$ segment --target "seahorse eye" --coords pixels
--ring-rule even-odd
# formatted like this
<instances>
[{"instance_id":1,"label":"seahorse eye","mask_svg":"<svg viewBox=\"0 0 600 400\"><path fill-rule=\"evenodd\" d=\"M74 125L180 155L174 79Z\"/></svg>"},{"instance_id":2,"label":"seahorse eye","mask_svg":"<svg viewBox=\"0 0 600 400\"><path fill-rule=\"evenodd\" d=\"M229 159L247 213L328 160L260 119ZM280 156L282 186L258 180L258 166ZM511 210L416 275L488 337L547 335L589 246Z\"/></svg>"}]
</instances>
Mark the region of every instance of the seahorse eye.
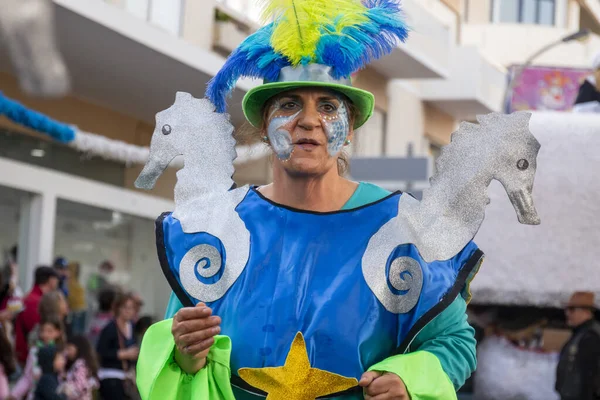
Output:
<instances>
[{"instance_id":1,"label":"seahorse eye","mask_svg":"<svg viewBox=\"0 0 600 400\"><path fill-rule=\"evenodd\" d=\"M164 126L163 124L162 131L163 135L168 135L170 134L172 129L170 125L166 124Z\"/></svg>"},{"instance_id":2,"label":"seahorse eye","mask_svg":"<svg viewBox=\"0 0 600 400\"><path fill-rule=\"evenodd\" d=\"M529 166L529 162L525 159L519 159L517 163L517 168L522 171L527 170Z\"/></svg>"}]
</instances>

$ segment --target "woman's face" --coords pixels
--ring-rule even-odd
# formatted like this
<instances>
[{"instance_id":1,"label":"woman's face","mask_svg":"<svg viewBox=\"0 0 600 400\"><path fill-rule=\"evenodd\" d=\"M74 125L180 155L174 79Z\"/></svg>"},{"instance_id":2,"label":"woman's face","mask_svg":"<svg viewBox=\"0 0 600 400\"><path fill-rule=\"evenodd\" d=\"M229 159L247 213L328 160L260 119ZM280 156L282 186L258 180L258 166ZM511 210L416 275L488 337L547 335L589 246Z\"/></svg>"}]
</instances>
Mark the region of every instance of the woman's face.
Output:
<instances>
[{"instance_id":1,"label":"woman's face","mask_svg":"<svg viewBox=\"0 0 600 400\"><path fill-rule=\"evenodd\" d=\"M280 95L272 102L267 114L266 133L277 158L276 162L281 164L286 171L296 175L318 175L323 174L333 168L337 168L337 159L347 141L352 139L353 131L349 110L345 100L333 91L314 89L295 89Z\"/></svg>"},{"instance_id":2,"label":"woman's face","mask_svg":"<svg viewBox=\"0 0 600 400\"><path fill-rule=\"evenodd\" d=\"M120 317L128 321L129 321L133 320L135 313L135 304L133 300L129 299L119 308L119 317Z\"/></svg>"}]
</instances>

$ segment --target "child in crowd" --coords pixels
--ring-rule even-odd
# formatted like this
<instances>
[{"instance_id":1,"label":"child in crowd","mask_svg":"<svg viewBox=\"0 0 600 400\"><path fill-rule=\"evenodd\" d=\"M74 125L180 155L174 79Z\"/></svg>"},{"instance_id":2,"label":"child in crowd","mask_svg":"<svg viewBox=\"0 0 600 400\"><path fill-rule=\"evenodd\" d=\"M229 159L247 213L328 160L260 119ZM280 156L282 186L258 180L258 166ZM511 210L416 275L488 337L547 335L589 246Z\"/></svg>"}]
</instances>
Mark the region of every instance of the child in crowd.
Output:
<instances>
[{"instance_id":1,"label":"child in crowd","mask_svg":"<svg viewBox=\"0 0 600 400\"><path fill-rule=\"evenodd\" d=\"M15 359L12 345L7 336L2 324L0 324L0 399L6 399L9 395L9 387L8 378L16 369Z\"/></svg>"},{"instance_id":2,"label":"child in crowd","mask_svg":"<svg viewBox=\"0 0 600 400\"><path fill-rule=\"evenodd\" d=\"M38 361L38 355L39 349L53 345L63 345L64 341L64 328L61 320L55 316L44 316L39 325L39 339L29 352L24 371L21 377L12 390L9 398L20 400L24 398L33 399L34 397L33 389L37 386L37 383L42 374Z\"/></svg>"},{"instance_id":3,"label":"child in crowd","mask_svg":"<svg viewBox=\"0 0 600 400\"><path fill-rule=\"evenodd\" d=\"M102 289L98 295L98 299L99 309L90 324L87 335L94 347L95 347L101 332L106 325L113 319L112 306L118 293L115 287L108 286Z\"/></svg>"},{"instance_id":4,"label":"child in crowd","mask_svg":"<svg viewBox=\"0 0 600 400\"><path fill-rule=\"evenodd\" d=\"M67 400L66 396L58 393L59 381L59 374L65 369L66 359L65 357L54 344L50 344L38 348L37 355L40 374L33 396L33 400Z\"/></svg>"},{"instance_id":5,"label":"child in crowd","mask_svg":"<svg viewBox=\"0 0 600 400\"><path fill-rule=\"evenodd\" d=\"M58 393L63 395L69 400L92 400L94 389L99 388L99 383L97 375L98 371L98 364L95 352L87 338L80 335L72 338L67 345L66 351L67 359L67 371L60 380L60 384L58 388Z\"/></svg>"}]
</instances>

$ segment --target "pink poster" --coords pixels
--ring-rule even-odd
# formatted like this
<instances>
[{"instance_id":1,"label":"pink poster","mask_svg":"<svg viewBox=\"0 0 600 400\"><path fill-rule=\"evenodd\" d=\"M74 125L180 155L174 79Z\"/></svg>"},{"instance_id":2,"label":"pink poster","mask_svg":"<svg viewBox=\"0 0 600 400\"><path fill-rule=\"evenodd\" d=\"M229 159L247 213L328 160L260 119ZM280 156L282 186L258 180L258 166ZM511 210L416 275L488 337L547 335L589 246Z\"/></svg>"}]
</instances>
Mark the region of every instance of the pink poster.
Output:
<instances>
[{"instance_id":1,"label":"pink poster","mask_svg":"<svg viewBox=\"0 0 600 400\"><path fill-rule=\"evenodd\" d=\"M587 69L530 66L525 69L514 85L511 99L508 111L537 110L570 111L576 99L580 86L591 71ZM514 77L515 72L519 67L512 66L510 75Z\"/></svg>"}]
</instances>

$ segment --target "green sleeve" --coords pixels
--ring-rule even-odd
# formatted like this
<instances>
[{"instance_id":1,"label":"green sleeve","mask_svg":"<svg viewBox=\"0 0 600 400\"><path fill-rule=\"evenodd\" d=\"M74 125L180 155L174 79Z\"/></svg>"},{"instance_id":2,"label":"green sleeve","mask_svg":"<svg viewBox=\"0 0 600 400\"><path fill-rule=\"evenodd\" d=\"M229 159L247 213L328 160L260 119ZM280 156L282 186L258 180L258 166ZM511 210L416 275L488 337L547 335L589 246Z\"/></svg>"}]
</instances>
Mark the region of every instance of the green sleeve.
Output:
<instances>
[{"instance_id":1,"label":"green sleeve","mask_svg":"<svg viewBox=\"0 0 600 400\"><path fill-rule=\"evenodd\" d=\"M398 355L390 357L371 367L369 371L389 372L394 373L400 377L405 384L411 400L457 400L456 392L446 373L443 370L439 360L436 356L426 351L418 351L411 353Z\"/></svg>"},{"instance_id":2,"label":"green sleeve","mask_svg":"<svg viewBox=\"0 0 600 400\"><path fill-rule=\"evenodd\" d=\"M378 364L374 365L370 370L382 371L395 373L401 377L411 395L412 400L429 400L456 399L456 392L476 368L476 344L473 328L467 323L466 308L466 301L459 295L450 306L431 321L415 338L408 353L391 357Z\"/></svg>"},{"instance_id":3,"label":"green sleeve","mask_svg":"<svg viewBox=\"0 0 600 400\"><path fill-rule=\"evenodd\" d=\"M229 362L231 350L231 340L226 336L215 336L215 343L211 348L207 358L207 365L194 375L187 374L180 369L173 356L175 345L171 330L172 320L164 320L150 327L144 336L139 358L137 364L137 384L142 400L190 400L194 399L217 400L235 400L230 383L230 373Z\"/></svg>"}]
</instances>

